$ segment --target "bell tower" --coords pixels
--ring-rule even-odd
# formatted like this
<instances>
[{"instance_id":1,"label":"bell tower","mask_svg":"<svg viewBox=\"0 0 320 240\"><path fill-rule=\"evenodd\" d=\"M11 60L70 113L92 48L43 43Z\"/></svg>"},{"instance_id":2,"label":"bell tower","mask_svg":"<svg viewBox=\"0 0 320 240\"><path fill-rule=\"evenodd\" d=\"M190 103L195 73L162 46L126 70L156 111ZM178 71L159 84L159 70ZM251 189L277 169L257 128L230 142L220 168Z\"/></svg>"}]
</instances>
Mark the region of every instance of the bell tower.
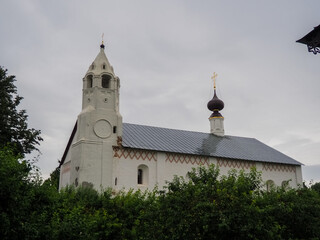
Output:
<instances>
[{"instance_id":1,"label":"bell tower","mask_svg":"<svg viewBox=\"0 0 320 240\"><path fill-rule=\"evenodd\" d=\"M105 52L105 47L103 43L100 46L100 51L90 66L83 79L82 102L82 110L77 119L77 129L75 139L71 147L71 167L70 184L77 186L90 186L99 189L108 187L112 187L113 161L113 146L117 145L118 138L122 136L122 118L119 112L119 97L120 79L115 75L114 71L107 58Z\"/></svg>"}]
</instances>

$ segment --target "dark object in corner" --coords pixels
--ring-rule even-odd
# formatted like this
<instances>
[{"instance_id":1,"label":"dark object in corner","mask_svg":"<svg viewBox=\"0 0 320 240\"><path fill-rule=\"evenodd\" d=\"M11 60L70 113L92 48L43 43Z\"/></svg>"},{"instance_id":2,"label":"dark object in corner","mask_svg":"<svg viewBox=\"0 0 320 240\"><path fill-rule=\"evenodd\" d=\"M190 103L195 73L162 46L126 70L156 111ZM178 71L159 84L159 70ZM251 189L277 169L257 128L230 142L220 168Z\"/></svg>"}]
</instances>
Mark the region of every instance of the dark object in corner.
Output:
<instances>
[{"instance_id":1,"label":"dark object in corner","mask_svg":"<svg viewBox=\"0 0 320 240\"><path fill-rule=\"evenodd\" d=\"M318 27L314 27L314 29L302 38L296 41L297 42L308 45L307 46L309 52L313 52L315 54L320 53L320 25L316 26Z\"/></svg>"}]
</instances>

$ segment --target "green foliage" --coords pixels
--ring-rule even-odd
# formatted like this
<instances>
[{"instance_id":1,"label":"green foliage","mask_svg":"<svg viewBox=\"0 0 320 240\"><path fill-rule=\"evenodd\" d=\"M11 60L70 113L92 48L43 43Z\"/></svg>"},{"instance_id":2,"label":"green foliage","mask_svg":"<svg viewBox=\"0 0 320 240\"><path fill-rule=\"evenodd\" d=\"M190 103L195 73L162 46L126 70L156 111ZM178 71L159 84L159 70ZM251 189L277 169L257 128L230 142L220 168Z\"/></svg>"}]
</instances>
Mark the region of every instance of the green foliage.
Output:
<instances>
[{"instance_id":1,"label":"green foliage","mask_svg":"<svg viewBox=\"0 0 320 240\"><path fill-rule=\"evenodd\" d=\"M19 221L20 213L20 204L29 204L22 197L26 191L28 191L26 182L28 178L28 174L31 168L26 161L20 161L18 156L14 155L11 150L7 147L0 149L0 229L5 230L1 233L6 236L10 236L11 228Z\"/></svg>"},{"instance_id":2,"label":"green foliage","mask_svg":"<svg viewBox=\"0 0 320 240\"><path fill-rule=\"evenodd\" d=\"M60 169L58 166L50 175L50 177L44 181L44 184L47 184L53 187L57 190L59 189L59 185L60 173Z\"/></svg>"},{"instance_id":3,"label":"green foliage","mask_svg":"<svg viewBox=\"0 0 320 240\"><path fill-rule=\"evenodd\" d=\"M110 189L99 195L95 190L88 188L79 188L75 189L70 187L61 191L60 195L59 206L53 213L50 227L53 234L51 239L72 239L76 238L85 239L138 239L138 233L137 228L139 227L140 219L145 209L151 198L147 197L147 193L135 192L131 191L127 193L121 192L117 195L113 195Z\"/></svg>"},{"instance_id":4,"label":"green foliage","mask_svg":"<svg viewBox=\"0 0 320 240\"><path fill-rule=\"evenodd\" d=\"M132 191L114 193L110 188L100 194L92 188L79 188L69 187L58 192L54 180L57 173L53 173L50 179L42 184L30 179L29 175L32 170L32 164L21 160L8 148L0 149L0 239L320 239L320 197L318 192L312 189L293 189L275 188L267 193L263 188L260 173L253 169L249 172L239 171L230 171L227 176L220 176L219 169L212 165L208 168L201 167L188 173L187 178L175 177L173 181L167 183L166 189L160 191L156 189L151 192Z\"/></svg>"},{"instance_id":5,"label":"green foliage","mask_svg":"<svg viewBox=\"0 0 320 240\"><path fill-rule=\"evenodd\" d=\"M320 182L316 182L318 183L314 183L311 187L311 189L319 193L320 195Z\"/></svg>"},{"instance_id":6,"label":"green foliage","mask_svg":"<svg viewBox=\"0 0 320 240\"><path fill-rule=\"evenodd\" d=\"M282 239L319 239L320 235L320 223L319 219L320 215L320 195L310 189L302 188L297 190L293 189L284 192L280 187L270 192L263 192L257 202L260 207L263 211L263 218L278 225L278 232Z\"/></svg>"},{"instance_id":7,"label":"green foliage","mask_svg":"<svg viewBox=\"0 0 320 240\"><path fill-rule=\"evenodd\" d=\"M17 109L20 103L23 98L17 95L17 89L14 84L15 80L15 76L7 76L7 71L0 66L0 149L6 146L9 144L12 148L15 154L23 155L37 149L36 147L42 139L40 136L40 130L32 129L34 128L29 129L27 123L28 117L25 110L19 110Z\"/></svg>"},{"instance_id":8,"label":"green foliage","mask_svg":"<svg viewBox=\"0 0 320 240\"><path fill-rule=\"evenodd\" d=\"M37 195L37 190L40 186L40 182L37 182L37 178L30 176L34 167L30 161L22 160L14 152L10 147L5 147L0 150L0 230L1 228L0 237L2 239L21 239L25 232L25 225L29 218L34 208L33 202L39 199ZM45 202L41 201L42 205ZM50 196L44 195L48 197Z\"/></svg>"},{"instance_id":9,"label":"green foliage","mask_svg":"<svg viewBox=\"0 0 320 240\"><path fill-rule=\"evenodd\" d=\"M260 189L260 174L253 170L249 173L245 173L242 171L238 174L234 171L230 172L228 176L223 176L219 179L219 170L213 165L208 168L200 168L188 173L188 179L185 179L176 177L172 182L168 183L167 192L163 192L159 197L159 207L152 218L154 222L150 222L151 234L147 239L233 239L249 239L253 236L264 235L259 230L254 217L257 211L254 200Z\"/></svg>"}]
</instances>

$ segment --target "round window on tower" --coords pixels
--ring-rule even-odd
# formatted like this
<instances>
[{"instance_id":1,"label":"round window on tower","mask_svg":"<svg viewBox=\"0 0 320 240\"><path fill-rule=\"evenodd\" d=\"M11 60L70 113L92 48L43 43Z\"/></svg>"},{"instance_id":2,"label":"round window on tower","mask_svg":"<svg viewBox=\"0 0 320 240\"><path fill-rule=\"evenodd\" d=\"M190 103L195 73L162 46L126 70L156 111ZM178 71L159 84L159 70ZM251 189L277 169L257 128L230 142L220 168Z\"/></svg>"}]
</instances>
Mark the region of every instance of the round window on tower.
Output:
<instances>
[{"instance_id":1,"label":"round window on tower","mask_svg":"<svg viewBox=\"0 0 320 240\"><path fill-rule=\"evenodd\" d=\"M94 132L98 137L103 138L107 138L111 135L112 131L112 129L111 125L108 120L103 119L99 119L94 125L94 129L93 127Z\"/></svg>"}]
</instances>

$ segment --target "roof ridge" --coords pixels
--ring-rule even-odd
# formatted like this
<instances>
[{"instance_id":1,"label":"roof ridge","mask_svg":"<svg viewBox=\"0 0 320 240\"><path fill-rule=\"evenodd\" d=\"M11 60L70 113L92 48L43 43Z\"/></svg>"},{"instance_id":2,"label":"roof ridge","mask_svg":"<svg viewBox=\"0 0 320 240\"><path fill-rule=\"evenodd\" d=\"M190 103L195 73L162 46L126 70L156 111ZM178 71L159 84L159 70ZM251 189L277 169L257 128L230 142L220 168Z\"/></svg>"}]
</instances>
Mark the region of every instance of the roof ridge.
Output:
<instances>
[{"instance_id":1,"label":"roof ridge","mask_svg":"<svg viewBox=\"0 0 320 240\"><path fill-rule=\"evenodd\" d=\"M122 123L124 124L135 125L137 126L148 127L160 129L165 129L179 131L194 133L209 134L211 133L207 132L204 132L189 130L180 129L164 127L154 126L141 124L129 123ZM238 138L253 139L257 140L256 138L252 137L235 136L233 135L225 135L223 136L216 136L219 137L233 137Z\"/></svg>"}]
</instances>

